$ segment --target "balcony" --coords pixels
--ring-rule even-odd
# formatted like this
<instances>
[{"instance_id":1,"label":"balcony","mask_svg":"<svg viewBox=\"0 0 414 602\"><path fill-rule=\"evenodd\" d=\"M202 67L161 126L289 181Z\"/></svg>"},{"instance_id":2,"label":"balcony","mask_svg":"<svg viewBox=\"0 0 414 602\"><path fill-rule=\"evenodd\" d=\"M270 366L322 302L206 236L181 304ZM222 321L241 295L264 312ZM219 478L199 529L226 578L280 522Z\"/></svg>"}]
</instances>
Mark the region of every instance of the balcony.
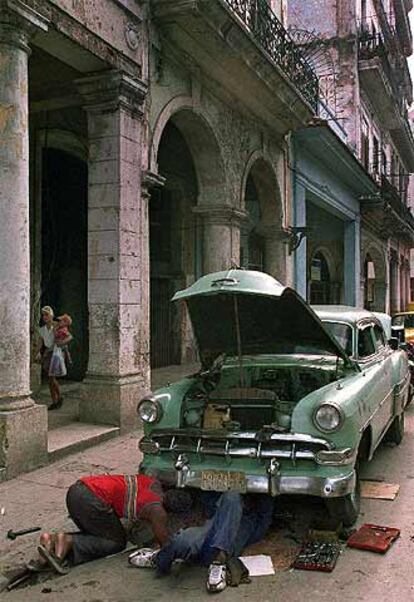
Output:
<instances>
[{"instance_id":1,"label":"balcony","mask_svg":"<svg viewBox=\"0 0 414 602\"><path fill-rule=\"evenodd\" d=\"M406 205L400 192L389 180L383 173L379 178L380 192L376 195L361 199L361 211L363 216L371 222L371 225L375 225L378 234L384 238L388 238L391 236L400 236L413 246L414 242L414 216Z\"/></svg>"},{"instance_id":2,"label":"balcony","mask_svg":"<svg viewBox=\"0 0 414 602\"><path fill-rule=\"evenodd\" d=\"M164 40L171 43L171 48L179 48L210 80L215 80L221 88L239 98L257 115L280 133L303 126L315 114L318 104L318 80L313 70L265 0L152 0L152 14L163 35Z\"/></svg>"},{"instance_id":3,"label":"balcony","mask_svg":"<svg viewBox=\"0 0 414 602\"><path fill-rule=\"evenodd\" d=\"M382 122L386 128L393 129L398 128L400 123L401 114L405 109L405 99L400 93L394 72L389 60L389 49L382 33L376 32L370 33L361 29L359 33L358 46L358 64L361 81Z\"/></svg>"}]
</instances>

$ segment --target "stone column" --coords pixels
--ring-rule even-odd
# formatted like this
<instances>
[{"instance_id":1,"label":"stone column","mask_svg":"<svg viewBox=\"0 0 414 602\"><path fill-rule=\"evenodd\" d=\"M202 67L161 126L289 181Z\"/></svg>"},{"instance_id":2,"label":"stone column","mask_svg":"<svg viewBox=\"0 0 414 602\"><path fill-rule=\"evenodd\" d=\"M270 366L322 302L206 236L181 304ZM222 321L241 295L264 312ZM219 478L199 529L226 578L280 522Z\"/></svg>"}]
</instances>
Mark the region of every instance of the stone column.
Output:
<instances>
[{"instance_id":1,"label":"stone column","mask_svg":"<svg viewBox=\"0 0 414 602\"><path fill-rule=\"evenodd\" d=\"M217 271L226 270L239 265L240 259L240 225L245 216L244 212L227 205L215 205L200 205L194 208L194 212L199 215L202 221L203 237L202 260L203 272L204 274Z\"/></svg>"},{"instance_id":2,"label":"stone column","mask_svg":"<svg viewBox=\"0 0 414 602\"><path fill-rule=\"evenodd\" d=\"M88 271L89 339L89 363L84 385L84 398L80 407L80 421L118 425L124 432L138 426L136 410L138 400L149 385L148 216L148 197L141 190L142 128L143 104L147 88L141 83L115 70L105 74L84 78L76 81L88 116L89 158L88 169Z\"/></svg>"},{"instance_id":3,"label":"stone column","mask_svg":"<svg viewBox=\"0 0 414 602\"><path fill-rule=\"evenodd\" d=\"M399 311L399 277L398 260L398 256L395 250L391 249L389 252L389 274L390 288L389 286L390 294L390 310L392 314Z\"/></svg>"},{"instance_id":4,"label":"stone column","mask_svg":"<svg viewBox=\"0 0 414 602\"><path fill-rule=\"evenodd\" d=\"M263 237L265 250L264 251L264 266L265 272L271 275L277 280L283 284L286 284L286 257L288 250L288 239L285 232L281 229L281 223L274 223L272 224L264 224L257 227L258 234Z\"/></svg>"},{"instance_id":5,"label":"stone column","mask_svg":"<svg viewBox=\"0 0 414 602\"><path fill-rule=\"evenodd\" d=\"M0 5L0 234L2 255L0 265L0 480L31 469L46 461L47 455L47 412L44 406L35 405L30 396L30 267L29 244L29 162L28 139L28 61L30 36L38 29L47 30L47 22L41 16L18 1L1 0Z\"/></svg>"},{"instance_id":6,"label":"stone column","mask_svg":"<svg viewBox=\"0 0 414 602\"><path fill-rule=\"evenodd\" d=\"M344 224L344 304L359 307L362 303L360 296L360 219L357 215L354 220Z\"/></svg>"}]
</instances>

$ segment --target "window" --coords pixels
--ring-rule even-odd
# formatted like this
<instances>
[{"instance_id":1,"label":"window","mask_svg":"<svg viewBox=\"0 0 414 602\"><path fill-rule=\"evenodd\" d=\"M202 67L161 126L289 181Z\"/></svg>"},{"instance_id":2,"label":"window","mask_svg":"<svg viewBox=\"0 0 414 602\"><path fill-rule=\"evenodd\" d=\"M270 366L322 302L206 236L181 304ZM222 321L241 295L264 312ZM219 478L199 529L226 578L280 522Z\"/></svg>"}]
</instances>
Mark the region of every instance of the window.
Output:
<instances>
[{"instance_id":1,"label":"window","mask_svg":"<svg viewBox=\"0 0 414 602\"><path fill-rule=\"evenodd\" d=\"M364 28L366 27L367 13L367 0L361 0L361 19L362 27Z\"/></svg>"},{"instance_id":2,"label":"window","mask_svg":"<svg viewBox=\"0 0 414 602\"><path fill-rule=\"evenodd\" d=\"M372 165L373 171L376 175L379 171L380 154L379 147L379 142L378 138L375 135L373 138L373 163Z\"/></svg>"},{"instance_id":3,"label":"window","mask_svg":"<svg viewBox=\"0 0 414 602\"><path fill-rule=\"evenodd\" d=\"M336 340L345 351L348 356L351 356L353 352L352 345L352 330L350 326L341 323L327 322L324 321L324 325L329 332Z\"/></svg>"},{"instance_id":4,"label":"window","mask_svg":"<svg viewBox=\"0 0 414 602\"><path fill-rule=\"evenodd\" d=\"M382 170L381 173L386 176L387 176L387 171L388 167L387 162L387 156L385 150L382 150L381 153L381 166Z\"/></svg>"},{"instance_id":5,"label":"window","mask_svg":"<svg viewBox=\"0 0 414 602\"><path fill-rule=\"evenodd\" d=\"M361 163L364 165L365 169L369 170L369 152L370 148L369 141L369 125L366 119L363 118L361 125Z\"/></svg>"},{"instance_id":6,"label":"window","mask_svg":"<svg viewBox=\"0 0 414 602\"><path fill-rule=\"evenodd\" d=\"M372 325L363 328L358 331L358 356L361 358L368 357L374 354L375 352L374 342L372 334Z\"/></svg>"}]
</instances>

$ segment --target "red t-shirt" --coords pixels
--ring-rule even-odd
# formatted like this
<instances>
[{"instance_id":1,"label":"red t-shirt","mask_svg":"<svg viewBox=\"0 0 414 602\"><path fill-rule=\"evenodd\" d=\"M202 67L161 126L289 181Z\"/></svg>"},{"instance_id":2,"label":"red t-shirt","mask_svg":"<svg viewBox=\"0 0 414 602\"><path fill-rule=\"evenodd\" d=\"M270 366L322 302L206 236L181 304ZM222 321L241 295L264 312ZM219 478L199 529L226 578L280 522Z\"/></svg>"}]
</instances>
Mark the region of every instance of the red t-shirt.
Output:
<instances>
[{"instance_id":1,"label":"red t-shirt","mask_svg":"<svg viewBox=\"0 0 414 602\"><path fill-rule=\"evenodd\" d=\"M99 498L110 505L114 510L118 517L130 519L137 518L145 507L152 504L162 504L162 490L158 481L152 477L140 474L130 476L124 475L103 475L83 477L80 480Z\"/></svg>"}]
</instances>

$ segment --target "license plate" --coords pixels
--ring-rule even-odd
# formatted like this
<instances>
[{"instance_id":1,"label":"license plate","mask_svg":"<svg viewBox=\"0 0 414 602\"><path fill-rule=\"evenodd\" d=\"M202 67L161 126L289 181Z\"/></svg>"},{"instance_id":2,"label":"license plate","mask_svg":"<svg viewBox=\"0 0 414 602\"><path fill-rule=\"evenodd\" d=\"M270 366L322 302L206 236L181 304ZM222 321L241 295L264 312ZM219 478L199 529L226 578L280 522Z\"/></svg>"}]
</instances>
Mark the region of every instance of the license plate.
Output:
<instances>
[{"instance_id":1,"label":"license plate","mask_svg":"<svg viewBox=\"0 0 414 602\"><path fill-rule=\"evenodd\" d=\"M217 491L222 492L229 491L233 491L241 493L246 493L247 488L246 485L246 479L244 473L238 472L218 471L211 470L207 471L202 471L201 489L211 491Z\"/></svg>"}]
</instances>

